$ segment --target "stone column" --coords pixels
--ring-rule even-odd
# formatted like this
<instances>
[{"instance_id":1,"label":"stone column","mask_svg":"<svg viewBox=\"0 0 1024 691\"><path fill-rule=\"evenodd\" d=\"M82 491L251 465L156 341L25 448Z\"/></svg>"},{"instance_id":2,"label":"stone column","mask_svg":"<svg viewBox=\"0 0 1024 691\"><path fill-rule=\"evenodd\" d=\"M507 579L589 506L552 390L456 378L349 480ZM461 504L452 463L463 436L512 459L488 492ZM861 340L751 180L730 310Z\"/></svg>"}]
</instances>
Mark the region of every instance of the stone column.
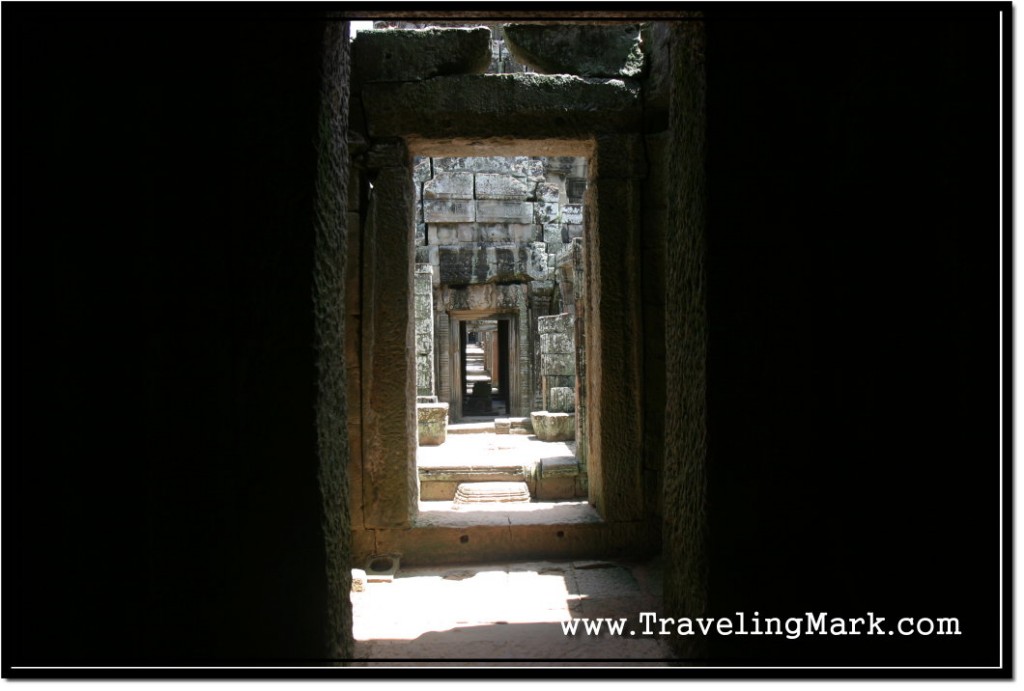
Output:
<instances>
[{"instance_id":1,"label":"stone column","mask_svg":"<svg viewBox=\"0 0 1024 691\"><path fill-rule=\"evenodd\" d=\"M414 289L416 380L417 396L436 396L436 384L434 366L434 338L432 268L431 264L416 264Z\"/></svg>"},{"instance_id":2,"label":"stone column","mask_svg":"<svg viewBox=\"0 0 1024 691\"><path fill-rule=\"evenodd\" d=\"M375 184L368 203L363 249L363 425L363 501L365 526L371 528L407 528L418 507L418 481L416 473L417 418L415 405L416 383L414 349L410 347L414 336L413 284L414 268L414 194L411 163L402 140L378 140L373 142L366 158L367 173Z\"/></svg>"}]
</instances>

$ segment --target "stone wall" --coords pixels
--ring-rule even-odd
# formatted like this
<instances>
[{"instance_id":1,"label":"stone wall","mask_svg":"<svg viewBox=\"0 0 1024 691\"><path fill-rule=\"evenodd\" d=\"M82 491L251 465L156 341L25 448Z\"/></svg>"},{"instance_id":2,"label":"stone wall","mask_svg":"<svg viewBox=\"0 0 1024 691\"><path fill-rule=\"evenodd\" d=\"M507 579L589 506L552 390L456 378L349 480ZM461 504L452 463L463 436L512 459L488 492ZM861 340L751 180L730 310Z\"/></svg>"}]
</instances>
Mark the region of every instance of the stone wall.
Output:
<instances>
[{"instance_id":1,"label":"stone wall","mask_svg":"<svg viewBox=\"0 0 1024 691\"><path fill-rule=\"evenodd\" d=\"M432 279L433 267L428 264L416 264L414 297L415 325L416 383L417 396L435 396L434 319Z\"/></svg>"},{"instance_id":2,"label":"stone wall","mask_svg":"<svg viewBox=\"0 0 1024 691\"><path fill-rule=\"evenodd\" d=\"M574 391L576 378L575 347L575 337L574 320L569 313L539 318L538 327L540 342L540 372L542 384L542 409L554 412L571 412L569 405L561 398L557 404L552 400L552 389L568 389ZM575 408L574 401L571 408Z\"/></svg>"},{"instance_id":3,"label":"stone wall","mask_svg":"<svg viewBox=\"0 0 1024 691\"><path fill-rule=\"evenodd\" d=\"M434 302L442 303L441 291L448 286L522 283L526 289L525 329L526 347L522 352L521 378L528 392L516 416L544 406L539 369L540 338L536 320L560 307L564 273L557 270L568 242L583 235L583 198L587 185L587 160L581 157L489 156L485 157L416 157L413 162L413 179L416 191L416 261L433 267L433 283L438 293ZM438 313L436 352L443 353L449 346L450 338L443 324L451 315ZM436 380L453 375L446 363L438 361ZM453 401L450 382L440 390L441 401ZM476 309L500 309L498 304L477 304ZM456 420L462 411L452 410Z\"/></svg>"}]
</instances>

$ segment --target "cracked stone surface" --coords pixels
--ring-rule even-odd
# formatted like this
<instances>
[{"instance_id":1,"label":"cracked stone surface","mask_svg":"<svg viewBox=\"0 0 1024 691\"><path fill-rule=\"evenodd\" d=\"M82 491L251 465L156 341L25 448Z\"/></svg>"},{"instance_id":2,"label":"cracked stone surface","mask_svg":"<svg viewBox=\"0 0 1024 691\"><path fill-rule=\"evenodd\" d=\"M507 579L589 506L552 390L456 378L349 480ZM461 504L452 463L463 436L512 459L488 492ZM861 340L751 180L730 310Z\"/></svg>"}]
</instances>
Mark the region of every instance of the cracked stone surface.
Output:
<instances>
[{"instance_id":1,"label":"cracked stone surface","mask_svg":"<svg viewBox=\"0 0 1024 691\"><path fill-rule=\"evenodd\" d=\"M363 592L352 592L356 666L603 666L668 665L672 655L666 641L655 635L643 635L638 615L644 611L661 613L661 568L658 560L640 564L594 561L559 562L545 561L502 564L401 569L391 583L368 583ZM627 619L621 636L606 633L587 635L580 622L576 635L565 635L562 623L581 617Z\"/></svg>"}]
</instances>

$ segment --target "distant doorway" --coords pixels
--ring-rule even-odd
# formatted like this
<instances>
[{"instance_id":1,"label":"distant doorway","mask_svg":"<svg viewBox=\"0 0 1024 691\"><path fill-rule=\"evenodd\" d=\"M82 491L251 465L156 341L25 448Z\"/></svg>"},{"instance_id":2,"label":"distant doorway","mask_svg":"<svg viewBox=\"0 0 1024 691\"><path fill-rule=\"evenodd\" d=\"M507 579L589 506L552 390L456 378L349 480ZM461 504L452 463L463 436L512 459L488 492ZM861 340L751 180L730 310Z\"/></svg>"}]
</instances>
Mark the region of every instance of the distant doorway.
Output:
<instances>
[{"instance_id":1,"label":"distant doorway","mask_svg":"<svg viewBox=\"0 0 1024 691\"><path fill-rule=\"evenodd\" d=\"M516 406L516 383L519 377L513 366L516 361L512 354L515 349L513 334L516 314L494 315L478 318L455 314L451 317L458 327L452 329L453 342L451 348L458 364L453 368L452 405L458 419L465 421L506 417Z\"/></svg>"}]
</instances>

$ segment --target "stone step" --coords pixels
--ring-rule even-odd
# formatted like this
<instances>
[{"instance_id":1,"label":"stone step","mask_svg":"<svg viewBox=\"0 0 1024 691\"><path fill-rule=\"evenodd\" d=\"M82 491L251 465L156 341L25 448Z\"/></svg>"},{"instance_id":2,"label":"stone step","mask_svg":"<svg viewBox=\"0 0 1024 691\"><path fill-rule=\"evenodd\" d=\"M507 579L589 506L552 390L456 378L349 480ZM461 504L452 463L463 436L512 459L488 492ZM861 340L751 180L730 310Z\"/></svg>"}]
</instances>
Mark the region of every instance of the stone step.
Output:
<instances>
[{"instance_id":1,"label":"stone step","mask_svg":"<svg viewBox=\"0 0 1024 691\"><path fill-rule=\"evenodd\" d=\"M497 434L533 434L533 426L530 417L505 417L503 418L495 418L493 425L493 431Z\"/></svg>"},{"instance_id":2,"label":"stone step","mask_svg":"<svg viewBox=\"0 0 1024 691\"><path fill-rule=\"evenodd\" d=\"M420 466L418 472L420 483L420 499L426 501L453 500L459 483L494 482L523 482L527 484L528 489L531 493L536 485L534 462L511 458L500 461L494 459L490 461L472 465L461 464Z\"/></svg>"},{"instance_id":3,"label":"stone step","mask_svg":"<svg viewBox=\"0 0 1024 691\"><path fill-rule=\"evenodd\" d=\"M486 503L527 503L531 501L529 489L525 482L465 482L458 485L453 508L468 505Z\"/></svg>"},{"instance_id":4,"label":"stone step","mask_svg":"<svg viewBox=\"0 0 1024 691\"><path fill-rule=\"evenodd\" d=\"M491 433L495 431L495 423L492 421L484 422L462 423L448 424L447 431L448 434L474 434Z\"/></svg>"}]
</instances>

